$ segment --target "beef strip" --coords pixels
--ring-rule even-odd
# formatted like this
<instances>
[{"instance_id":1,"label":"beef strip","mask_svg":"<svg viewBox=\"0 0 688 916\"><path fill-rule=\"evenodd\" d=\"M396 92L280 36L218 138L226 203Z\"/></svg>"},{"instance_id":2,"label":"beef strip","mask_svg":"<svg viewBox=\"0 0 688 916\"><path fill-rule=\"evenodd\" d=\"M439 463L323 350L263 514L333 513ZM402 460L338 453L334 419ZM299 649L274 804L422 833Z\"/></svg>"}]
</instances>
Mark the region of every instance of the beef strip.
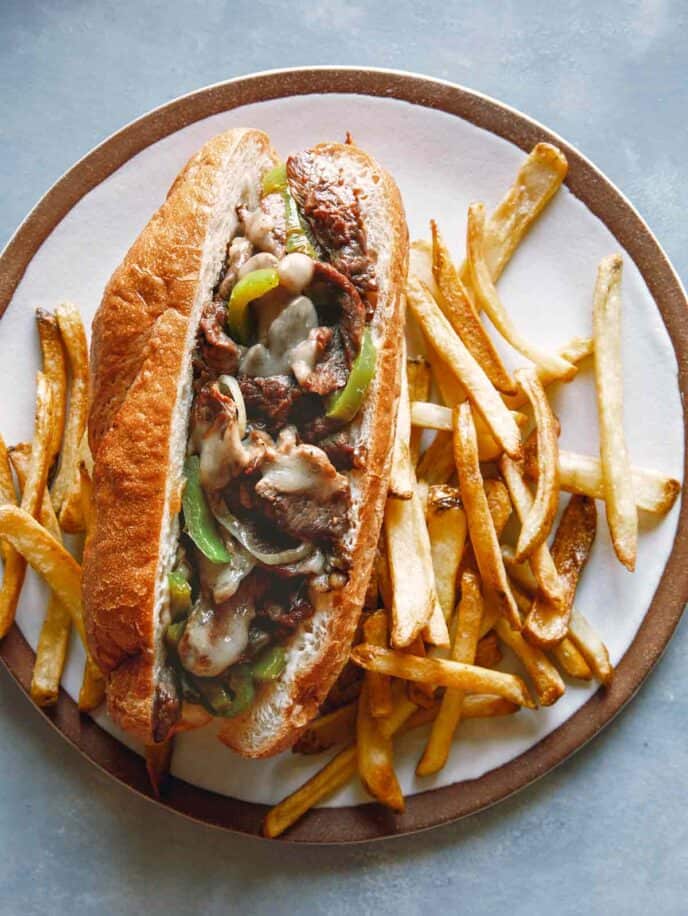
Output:
<instances>
[{"instance_id":1,"label":"beef strip","mask_svg":"<svg viewBox=\"0 0 688 916\"><path fill-rule=\"evenodd\" d=\"M236 375L243 350L225 331L226 315L226 304L221 301L212 301L205 305L200 323L198 341L197 363L201 369L204 364L216 375L225 374Z\"/></svg>"},{"instance_id":2,"label":"beef strip","mask_svg":"<svg viewBox=\"0 0 688 916\"><path fill-rule=\"evenodd\" d=\"M272 432L279 430L288 424L292 409L302 396L302 392L294 378L286 375L255 377L240 374L238 381L244 400L249 420L260 424Z\"/></svg>"},{"instance_id":3,"label":"beef strip","mask_svg":"<svg viewBox=\"0 0 688 916\"><path fill-rule=\"evenodd\" d=\"M348 369L341 331L337 328L320 327L312 331L310 339L314 340L316 347L315 368L304 378L300 380L301 387L307 391L321 396L325 396L332 393L345 385L348 377Z\"/></svg>"},{"instance_id":4,"label":"beef strip","mask_svg":"<svg viewBox=\"0 0 688 916\"><path fill-rule=\"evenodd\" d=\"M326 250L334 267L349 278L360 291L371 291L377 288L374 269L368 250L366 235L360 212L359 191L344 180L341 169L325 156L314 156L312 152L306 151L287 158L287 174L291 192L318 243Z\"/></svg>"},{"instance_id":5,"label":"beef strip","mask_svg":"<svg viewBox=\"0 0 688 916\"><path fill-rule=\"evenodd\" d=\"M365 307L356 288L347 277L330 264L322 262L316 262L314 266L313 286L320 284L328 288L335 287L338 291L336 299L340 314L336 317L341 329L342 342L347 361L348 368L360 350L364 331L366 318Z\"/></svg>"},{"instance_id":6,"label":"beef strip","mask_svg":"<svg viewBox=\"0 0 688 916\"><path fill-rule=\"evenodd\" d=\"M237 236L231 242L228 247L227 264L225 273L218 287L217 298L226 302L229 297L234 286L237 282L239 271L244 264L252 257L254 249L250 240L242 236Z\"/></svg>"},{"instance_id":7,"label":"beef strip","mask_svg":"<svg viewBox=\"0 0 688 916\"><path fill-rule=\"evenodd\" d=\"M322 450L312 445L296 444L295 432L291 429L282 433L275 453L267 455L261 465L262 479L255 485L256 508L282 531L299 540L305 540L330 548L340 543L348 528L351 497L348 479L338 473Z\"/></svg>"}]
</instances>

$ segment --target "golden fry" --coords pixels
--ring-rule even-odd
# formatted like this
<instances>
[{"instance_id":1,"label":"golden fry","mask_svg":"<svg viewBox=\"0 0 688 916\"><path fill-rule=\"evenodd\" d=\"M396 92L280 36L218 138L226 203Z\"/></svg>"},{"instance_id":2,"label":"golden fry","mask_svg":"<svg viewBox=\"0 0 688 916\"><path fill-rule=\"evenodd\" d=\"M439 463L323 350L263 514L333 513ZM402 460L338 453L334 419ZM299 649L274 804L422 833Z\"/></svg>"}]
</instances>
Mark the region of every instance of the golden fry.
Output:
<instances>
[{"instance_id":1,"label":"golden fry","mask_svg":"<svg viewBox=\"0 0 688 916\"><path fill-rule=\"evenodd\" d=\"M409 500L414 490L415 480L410 455L411 418L407 379L404 359L401 364L400 371L400 391L394 439L389 487L389 496L398 499Z\"/></svg>"},{"instance_id":2,"label":"golden fry","mask_svg":"<svg viewBox=\"0 0 688 916\"><path fill-rule=\"evenodd\" d=\"M427 533L418 496L414 493L410 500L387 499L384 527L386 550L392 588L392 644L398 647L409 645L422 629L432 612L435 595L434 586L426 563L422 554L426 546L423 540L423 528L427 539Z\"/></svg>"},{"instance_id":3,"label":"golden fry","mask_svg":"<svg viewBox=\"0 0 688 916\"><path fill-rule=\"evenodd\" d=\"M548 633L542 637L545 642L553 643L565 635L567 610L566 603L566 592L546 543L541 543L533 552L528 561L534 577L541 592L543 601L547 600L552 606L546 615L548 623ZM522 523L532 510L533 500L525 482L522 477L520 467L505 455L500 463L500 470L509 490L513 504ZM508 549L502 551L503 557L508 554L512 565L517 566L521 560Z\"/></svg>"},{"instance_id":4,"label":"golden fry","mask_svg":"<svg viewBox=\"0 0 688 916\"><path fill-rule=\"evenodd\" d=\"M481 367L472 356L440 310L426 287L412 277L407 284L407 301L427 337L439 355L452 370L488 426L493 437L506 452L513 457L519 457L521 449L519 430L510 412Z\"/></svg>"},{"instance_id":5,"label":"golden fry","mask_svg":"<svg viewBox=\"0 0 688 916\"><path fill-rule=\"evenodd\" d=\"M557 355L564 361L574 367L577 373L580 363L593 353L593 343L592 338L585 338L575 337L557 351ZM567 381L571 380L570 370L567 369L567 377L563 378L559 375L552 374L546 367L536 366L535 371L542 385L546 387L556 382ZM526 405L528 400L525 394L521 391L516 394L505 396L505 401L511 410L516 410Z\"/></svg>"},{"instance_id":6,"label":"golden fry","mask_svg":"<svg viewBox=\"0 0 688 916\"><path fill-rule=\"evenodd\" d=\"M457 688L468 693L484 693L495 694L523 706L534 708L534 704L522 680L516 676L453 661L434 658L420 658L400 652L362 644L352 649L351 660L367 670L373 670L406 680Z\"/></svg>"},{"instance_id":7,"label":"golden fry","mask_svg":"<svg viewBox=\"0 0 688 916\"><path fill-rule=\"evenodd\" d=\"M566 635L578 580L586 562L596 534L596 511L594 501L587 497L573 495L564 511L550 552L564 589L564 601L554 609L550 600L537 593L524 625L524 633L530 641L545 648L550 647Z\"/></svg>"},{"instance_id":8,"label":"golden fry","mask_svg":"<svg viewBox=\"0 0 688 916\"><path fill-rule=\"evenodd\" d=\"M417 478L431 485L447 484L456 471L453 455L452 442L452 436L450 432L439 432L422 456L417 468Z\"/></svg>"},{"instance_id":9,"label":"golden fry","mask_svg":"<svg viewBox=\"0 0 688 916\"><path fill-rule=\"evenodd\" d=\"M456 578L465 546L467 527L459 492L456 488L445 486L432 486L429 491L426 518L430 540L436 592L445 620L449 621L454 609L456 598Z\"/></svg>"},{"instance_id":10,"label":"golden fry","mask_svg":"<svg viewBox=\"0 0 688 916\"><path fill-rule=\"evenodd\" d=\"M504 567L494 523L491 516L480 469L475 430L470 405L465 403L457 409L455 417L454 450L462 497L471 544L485 589L493 596L501 612L508 620L514 629L521 629L520 617L511 592Z\"/></svg>"},{"instance_id":11,"label":"golden fry","mask_svg":"<svg viewBox=\"0 0 688 916\"><path fill-rule=\"evenodd\" d=\"M439 771L446 763L453 738L460 721L464 699L464 692L457 689L447 688L441 702L439 711L432 727L424 753L416 768L417 776L430 775ZM475 658L483 609L483 604L477 576L471 570L464 570L461 581L461 600L458 608L456 632L451 651L451 659L457 662L472 664Z\"/></svg>"},{"instance_id":12,"label":"golden fry","mask_svg":"<svg viewBox=\"0 0 688 916\"><path fill-rule=\"evenodd\" d=\"M576 372L576 368L556 354L550 353L538 347L523 337L516 327L502 303L491 276L485 257L484 235L485 231L485 209L483 204L476 203L470 205L468 212L467 239L467 258L473 288L477 304L486 312L492 323L506 341L516 350L537 365L564 380L570 379Z\"/></svg>"},{"instance_id":13,"label":"golden fry","mask_svg":"<svg viewBox=\"0 0 688 916\"><path fill-rule=\"evenodd\" d=\"M600 458L567 451L559 449L559 477L561 490L604 500L605 495ZM679 481L655 471L632 466L631 475L637 508L651 513L664 514L671 509L681 489ZM537 446L534 436L529 436L525 444L524 454L526 474L534 480L538 476Z\"/></svg>"},{"instance_id":14,"label":"golden fry","mask_svg":"<svg viewBox=\"0 0 688 916\"><path fill-rule=\"evenodd\" d=\"M365 679L368 686L368 694L370 706L370 713L375 719L389 715L392 710L392 704L391 683L389 678L372 672L366 672ZM368 616L363 625L363 631L365 642L382 647L388 647L388 622L386 612L378 611Z\"/></svg>"},{"instance_id":15,"label":"golden fry","mask_svg":"<svg viewBox=\"0 0 688 916\"><path fill-rule=\"evenodd\" d=\"M476 648L475 663L478 667L492 668L496 667L502 660L502 655L497 638L496 633L490 632L481 638Z\"/></svg>"},{"instance_id":16,"label":"golden fry","mask_svg":"<svg viewBox=\"0 0 688 916\"><path fill-rule=\"evenodd\" d=\"M546 143L537 143L521 167L514 182L488 221L484 236L485 257L492 280L496 282L524 236L560 187L567 173L568 166L565 156L558 148ZM470 289L470 271L465 261L460 270L461 281Z\"/></svg>"},{"instance_id":17,"label":"golden fry","mask_svg":"<svg viewBox=\"0 0 688 916\"><path fill-rule=\"evenodd\" d=\"M88 351L84 327L78 311L73 305L65 303L57 307L55 314L63 343L67 354L71 376L69 391L69 408L66 423L60 464L50 492L63 530L73 534L83 530L82 505L78 468L79 452L87 421L89 389L88 368Z\"/></svg>"},{"instance_id":18,"label":"golden fry","mask_svg":"<svg viewBox=\"0 0 688 916\"><path fill-rule=\"evenodd\" d=\"M542 650L528 643L521 634L512 630L503 618L498 618L495 625L498 636L519 657L532 681L540 702L544 706L550 706L559 699L565 691L565 686L561 676Z\"/></svg>"},{"instance_id":19,"label":"golden fry","mask_svg":"<svg viewBox=\"0 0 688 916\"><path fill-rule=\"evenodd\" d=\"M435 705L435 698L436 686L432 684L409 682L405 683L407 698L413 703L422 708L429 708ZM422 637L417 637L409 646L402 650L407 653L422 658L426 657L426 650L424 641Z\"/></svg>"},{"instance_id":20,"label":"golden fry","mask_svg":"<svg viewBox=\"0 0 688 916\"><path fill-rule=\"evenodd\" d=\"M12 506L0 507L0 538L7 540L16 551L44 578L51 589L69 612L82 640L86 644L82 615L81 588L81 569L69 552L32 517L20 508Z\"/></svg>"},{"instance_id":21,"label":"golden fry","mask_svg":"<svg viewBox=\"0 0 688 916\"><path fill-rule=\"evenodd\" d=\"M512 513L513 509L510 497L506 486L501 480L494 478L486 478L483 485L491 518L498 538L500 537Z\"/></svg>"},{"instance_id":22,"label":"golden fry","mask_svg":"<svg viewBox=\"0 0 688 916\"><path fill-rule=\"evenodd\" d=\"M515 394L516 387L478 315L465 290L435 221L431 220L433 273L438 292L435 298L442 311L471 354L482 367L490 380L497 389L506 394Z\"/></svg>"},{"instance_id":23,"label":"golden fry","mask_svg":"<svg viewBox=\"0 0 688 916\"><path fill-rule=\"evenodd\" d=\"M43 372L53 387L53 416L49 452L48 466L51 471L59 454L64 431L67 400L67 370L66 359L61 337L55 317L41 309L36 309L36 320L41 349Z\"/></svg>"},{"instance_id":24,"label":"golden fry","mask_svg":"<svg viewBox=\"0 0 688 916\"><path fill-rule=\"evenodd\" d=\"M394 769L392 741L390 737L384 737L379 728L377 720L371 716L370 709L369 683L364 681L358 704L356 729L357 745L357 767L364 788L378 801L396 811L400 812L404 810L404 798Z\"/></svg>"},{"instance_id":25,"label":"golden fry","mask_svg":"<svg viewBox=\"0 0 688 916\"><path fill-rule=\"evenodd\" d=\"M518 369L515 374L520 389L525 393L533 409L536 426L539 470L536 493L531 507L522 518L522 526L516 549L516 557L520 560L530 557L538 547L544 543L549 535L558 508L559 494L558 461L558 423L553 414L543 387L534 371L530 369Z\"/></svg>"},{"instance_id":26,"label":"golden fry","mask_svg":"<svg viewBox=\"0 0 688 916\"><path fill-rule=\"evenodd\" d=\"M598 269L593 306L594 359L599 422L601 468L605 494L607 519L612 540L618 559L632 572L635 568L637 550L638 524L637 511L630 465L623 429L623 383L621 357L621 294L622 260L620 255L613 255L602 260Z\"/></svg>"},{"instance_id":27,"label":"golden fry","mask_svg":"<svg viewBox=\"0 0 688 916\"><path fill-rule=\"evenodd\" d=\"M597 678L605 685L609 685L613 678L614 670L611 664L607 648L582 613L573 608L569 623L569 638L574 643Z\"/></svg>"},{"instance_id":28,"label":"golden fry","mask_svg":"<svg viewBox=\"0 0 688 916\"><path fill-rule=\"evenodd\" d=\"M357 702L352 702L312 721L301 734L293 747L293 752L308 755L317 754L336 745L349 743L355 741Z\"/></svg>"},{"instance_id":29,"label":"golden fry","mask_svg":"<svg viewBox=\"0 0 688 916\"><path fill-rule=\"evenodd\" d=\"M430 394L431 380L430 365L424 357L407 358L406 367L409 399L411 403L418 401L424 402L428 400ZM416 466L419 460L422 429L416 427L411 430L410 443L409 447L412 466Z\"/></svg>"}]
</instances>

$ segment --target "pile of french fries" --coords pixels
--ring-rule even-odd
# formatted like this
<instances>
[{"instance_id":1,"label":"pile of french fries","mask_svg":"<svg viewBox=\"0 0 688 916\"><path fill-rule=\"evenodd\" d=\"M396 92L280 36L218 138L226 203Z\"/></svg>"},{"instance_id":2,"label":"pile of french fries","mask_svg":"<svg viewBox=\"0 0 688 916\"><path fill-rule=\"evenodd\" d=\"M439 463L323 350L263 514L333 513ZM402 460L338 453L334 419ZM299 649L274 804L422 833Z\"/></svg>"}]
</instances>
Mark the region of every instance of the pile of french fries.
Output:
<instances>
[{"instance_id":1,"label":"pile of french fries","mask_svg":"<svg viewBox=\"0 0 688 916\"><path fill-rule=\"evenodd\" d=\"M611 683L613 670L606 646L574 603L577 585L593 545L597 522L596 500L603 502L615 553L628 570L635 569L639 510L663 515L671 508L681 488L678 482L654 471L631 466L624 438L620 341L622 261L617 254L601 260L594 289L591 339L574 338L553 354L532 343L511 317L495 285L521 240L560 187L568 170L564 155L550 144L538 144L526 159L503 200L488 219L481 203L469 206L465 261L455 264L434 220L429 241L414 242L407 286L408 320L418 325L426 345L425 355L405 359L385 516L358 642L350 660L364 672L348 701L313 721L301 735L293 751L311 755L339 748L323 769L268 813L262 830L267 837L278 837L308 811L357 776L372 798L400 813L405 803L394 765L394 736L426 725L429 734L415 773L420 777L438 773L447 762L463 719L498 717L555 703L566 690L566 679ZM44 367L38 375L34 439L7 449L0 437L0 545L4 567L0 601L0 638L13 622L28 562L52 589L37 650L31 693L40 706L56 704L72 626L84 640L79 564L62 543L62 533L83 533L89 525L92 468L85 435L88 406L88 361L85 332L75 307L62 304L52 315L36 312ZM599 458L559 449L560 429L546 390L554 382L571 383L583 359L594 358L600 434ZM91 711L103 700L103 677L87 654L78 708ZM172 740L146 749L146 764L156 793L169 768ZM512 372L505 366L481 313L507 345L529 361ZM185 704L177 732L203 727L212 719L203 709ZM520 661L523 677L499 669L505 646ZM555 532L561 491L571 494Z\"/></svg>"},{"instance_id":2,"label":"pile of french fries","mask_svg":"<svg viewBox=\"0 0 688 916\"><path fill-rule=\"evenodd\" d=\"M0 638L5 636L13 624L28 564L46 580L51 592L40 633L30 690L33 701L44 708L57 704L61 678L68 656L71 631L74 627L86 650L81 593L81 571L78 559L63 544L63 534L80 535L85 532L90 509L91 462L86 435L89 398L88 342L79 312L72 304L59 305L52 315L38 308L36 318L43 366L37 377L34 435L31 443L20 443L8 449L0 435L0 545L4 567L0 599ZM83 712L95 709L104 701L104 678L87 651L78 705ZM83 538L74 538L75 553L78 558Z\"/></svg>"},{"instance_id":3,"label":"pile of french fries","mask_svg":"<svg viewBox=\"0 0 688 916\"><path fill-rule=\"evenodd\" d=\"M612 682L613 670L605 643L574 604L576 589L594 542L597 522L596 500L603 501L615 554L628 570L635 569L639 509L661 515L671 508L680 490L679 483L656 472L631 467L624 438L620 338L622 261L617 254L601 260L594 289L591 339L574 338L552 354L533 343L510 315L497 290L497 280L522 239L562 184L568 169L564 155L550 144L538 144L524 162L514 183L489 219L481 202L469 206L465 261L455 264L434 220L430 240L414 242L407 286L408 319L421 329L426 355L408 359L403 373L389 493L361 640L352 650L351 660L365 671L357 699L311 722L293 749L306 755L341 748L322 770L267 813L262 832L274 838L357 775L370 796L395 811L404 810L404 799L394 767L394 735L429 725L425 747L415 769L419 778L439 772L447 762L463 719L500 716L555 703L566 690L568 680ZM600 434L600 457L559 450L560 427L546 390L554 382L570 383L585 358L594 358ZM509 372L482 318L482 312L505 343L529 362ZM518 659L524 677L499 670L504 646ZM571 494L555 531L561 491ZM435 433L426 450L421 447L429 430Z\"/></svg>"}]
</instances>

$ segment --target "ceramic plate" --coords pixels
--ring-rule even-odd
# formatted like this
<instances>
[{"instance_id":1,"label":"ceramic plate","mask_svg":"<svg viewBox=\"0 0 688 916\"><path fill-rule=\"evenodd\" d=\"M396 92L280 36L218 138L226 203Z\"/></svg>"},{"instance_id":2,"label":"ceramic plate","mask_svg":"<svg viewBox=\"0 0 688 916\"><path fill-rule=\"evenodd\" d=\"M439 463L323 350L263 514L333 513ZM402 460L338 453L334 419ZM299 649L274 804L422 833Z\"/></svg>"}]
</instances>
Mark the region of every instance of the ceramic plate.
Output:
<instances>
[{"instance_id":1,"label":"ceramic plate","mask_svg":"<svg viewBox=\"0 0 688 916\"><path fill-rule=\"evenodd\" d=\"M523 115L467 89L415 75L373 70L312 68L259 74L210 87L165 105L121 130L74 166L40 201L6 248L0 263L0 428L9 442L31 434L33 379L39 361L32 315L36 305L52 307L65 297L78 303L89 322L106 281L188 157L208 138L233 125L265 128L283 155L324 139L342 139L347 130L396 177L403 195L412 237L426 236L428 218L435 217L458 256L463 250L466 207L474 199L494 207L513 179L526 151L539 141L554 142L570 161L566 185L516 253L499 286L513 317L541 344L555 348L575 334L590 334L590 305L597 261L615 249L624 253L624 347L627 433L633 461L683 479L685 431L681 397L686 381L678 368L688 364L684 293L664 253L642 220L611 183L572 147ZM638 570L632 577L614 559L601 510L597 540L576 603L605 637L618 672L610 690L573 682L555 707L496 720L466 722L447 768L427 782L413 776L423 734L408 735L398 746L399 774L408 801L404 815L395 815L370 802L355 784L300 821L283 839L304 842L351 842L405 833L443 823L493 804L547 772L597 733L635 692L667 643L682 611L688 577L685 506L681 503L662 521L642 517ZM266 808L322 766L327 757L305 758L290 754L262 762L240 760L205 731L182 736L176 744L171 785L164 804L180 813L232 830L256 834ZM83 655L74 645L57 709L42 713L92 761L138 792L150 796L140 749L118 732L105 716L79 717L75 704ZM598 445L591 369L584 368L573 384L554 392L555 408L563 423L562 446L594 454ZM15 626L0 649L4 663L27 691L45 597L39 581L28 580Z\"/></svg>"}]
</instances>

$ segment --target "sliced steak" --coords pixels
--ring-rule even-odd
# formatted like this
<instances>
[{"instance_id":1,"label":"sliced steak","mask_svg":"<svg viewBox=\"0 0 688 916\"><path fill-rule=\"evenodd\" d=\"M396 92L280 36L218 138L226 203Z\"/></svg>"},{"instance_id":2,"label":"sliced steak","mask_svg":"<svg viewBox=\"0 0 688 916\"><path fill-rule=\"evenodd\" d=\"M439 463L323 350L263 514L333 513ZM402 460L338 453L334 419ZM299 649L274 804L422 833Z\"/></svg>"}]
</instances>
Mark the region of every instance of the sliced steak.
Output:
<instances>
[{"instance_id":1,"label":"sliced steak","mask_svg":"<svg viewBox=\"0 0 688 916\"><path fill-rule=\"evenodd\" d=\"M240 374L238 381L244 399L249 420L260 423L270 431L279 431L289 422L289 416L295 403L301 398L302 392L295 380L291 376L283 375L260 377L252 377Z\"/></svg>"},{"instance_id":2,"label":"sliced steak","mask_svg":"<svg viewBox=\"0 0 688 916\"><path fill-rule=\"evenodd\" d=\"M326 287L334 287L336 291L336 301L340 314L334 317L341 329L342 343L349 368L360 349L365 326L366 315L365 308L357 289L346 276L336 269L332 264L317 262L314 267L313 285L317 287L318 283Z\"/></svg>"},{"instance_id":3,"label":"sliced steak","mask_svg":"<svg viewBox=\"0 0 688 916\"><path fill-rule=\"evenodd\" d=\"M316 240L327 253L334 267L349 278L357 288L363 291L376 290L376 284L374 268L367 247L366 235L361 216L358 190L345 182L340 168L324 156L314 156L312 152L306 151L287 158L287 173L290 189Z\"/></svg>"},{"instance_id":4,"label":"sliced steak","mask_svg":"<svg viewBox=\"0 0 688 916\"><path fill-rule=\"evenodd\" d=\"M200 324L198 342L199 358L201 363L206 365L214 374L236 374L243 350L226 332L225 328L226 318L226 307L224 302L220 301L208 302L204 309Z\"/></svg>"}]
</instances>

